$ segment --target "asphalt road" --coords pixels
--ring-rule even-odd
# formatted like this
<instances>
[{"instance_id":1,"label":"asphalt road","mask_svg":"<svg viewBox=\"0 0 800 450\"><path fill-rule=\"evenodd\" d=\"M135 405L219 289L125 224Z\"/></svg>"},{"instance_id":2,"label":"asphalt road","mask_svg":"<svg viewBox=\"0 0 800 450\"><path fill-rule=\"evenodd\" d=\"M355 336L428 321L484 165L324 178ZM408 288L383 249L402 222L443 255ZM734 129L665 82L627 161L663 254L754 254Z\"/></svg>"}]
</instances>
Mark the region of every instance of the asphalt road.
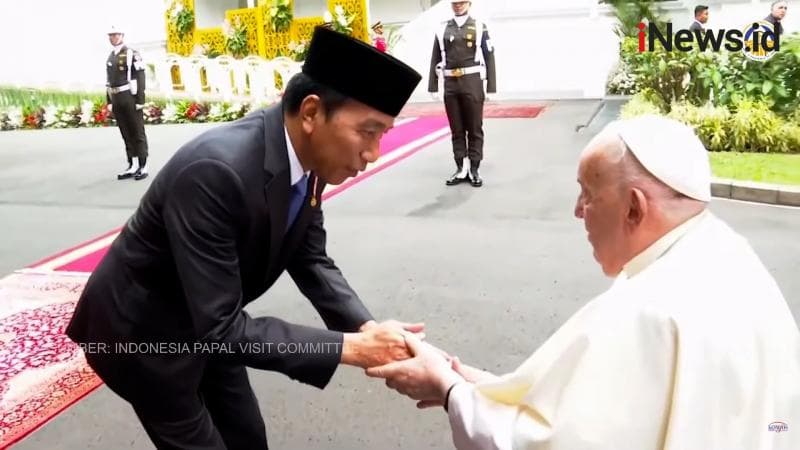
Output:
<instances>
[{"instance_id":1,"label":"asphalt road","mask_svg":"<svg viewBox=\"0 0 800 450\"><path fill-rule=\"evenodd\" d=\"M575 178L578 153L594 132L613 116L613 109L602 109L591 126L577 134L574 127L592 116L595 102L561 102L552 105L537 119L499 119L486 121L486 159L481 169L486 183L481 190L465 185L447 188L443 182L453 169L449 141L443 140L330 200L325 207L330 253L376 317L426 322L428 339L469 362L500 373L515 368L584 303L610 285L593 260L582 224L571 215L577 190ZM118 182L113 175L125 165L118 130L106 129L2 132L0 138L0 273L6 273L123 224L152 180ZM251 377L266 423L272 449L334 448L452 449L446 415L438 408L419 412L412 402L389 390L379 381L367 378L358 370L343 366L322 392L275 373L251 371ZM128 405L103 386L15 447L19 449L68 449L153 448ZM800 210L715 200L710 208L748 238L782 288L795 317L800 317L800 262ZM247 307L252 314L277 316L293 322L323 326L312 307L285 277L263 297ZM210 126L204 124L148 127L154 173L179 145Z\"/></svg>"}]
</instances>

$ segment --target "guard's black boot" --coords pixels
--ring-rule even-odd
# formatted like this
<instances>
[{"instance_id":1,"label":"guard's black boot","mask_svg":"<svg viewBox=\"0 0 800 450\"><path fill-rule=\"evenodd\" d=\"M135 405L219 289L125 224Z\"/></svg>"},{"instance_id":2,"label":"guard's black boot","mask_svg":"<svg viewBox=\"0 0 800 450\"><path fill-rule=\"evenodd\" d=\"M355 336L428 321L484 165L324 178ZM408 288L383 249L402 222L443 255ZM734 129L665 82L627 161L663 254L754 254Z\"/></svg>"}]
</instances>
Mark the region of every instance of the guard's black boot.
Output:
<instances>
[{"instance_id":1,"label":"guard's black boot","mask_svg":"<svg viewBox=\"0 0 800 450\"><path fill-rule=\"evenodd\" d=\"M479 169L480 161L470 161L469 180L473 187L480 187L484 184L479 174Z\"/></svg>"},{"instance_id":2,"label":"guard's black boot","mask_svg":"<svg viewBox=\"0 0 800 450\"><path fill-rule=\"evenodd\" d=\"M135 168L132 160L127 161L129 164L126 170L122 172L117 175L117 179L120 180L128 179L134 177L134 176L138 169L138 163L136 167Z\"/></svg>"},{"instance_id":3,"label":"guard's black boot","mask_svg":"<svg viewBox=\"0 0 800 450\"><path fill-rule=\"evenodd\" d=\"M139 164L139 168L134 175L134 179L138 181L148 177L148 175L147 164L146 166L147 158L145 157L138 158Z\"/></svg>"},{"instance_id":4,"label":"guard's black boot","mask_svg":"<svg viewBox=\"0 0 800 450\"><path fill-rule=\"evenodd\" d=\"M464 182L468 180L468 174L463 165L463 160L456 159L457 170L451 176L451 177L446 180L446 185L450 186L460 184L458 183Z\"/></svg>"}]
</instances>

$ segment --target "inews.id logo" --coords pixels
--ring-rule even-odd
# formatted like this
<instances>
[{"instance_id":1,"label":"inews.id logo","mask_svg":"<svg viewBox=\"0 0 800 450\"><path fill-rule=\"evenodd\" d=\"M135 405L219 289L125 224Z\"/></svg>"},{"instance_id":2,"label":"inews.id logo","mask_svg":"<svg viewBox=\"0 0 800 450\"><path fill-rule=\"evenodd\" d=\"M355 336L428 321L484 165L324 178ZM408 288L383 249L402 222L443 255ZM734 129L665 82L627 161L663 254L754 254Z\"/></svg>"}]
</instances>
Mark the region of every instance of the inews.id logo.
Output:
<instances>
[{"instance_id":1,"label":"inews.id logo","mask_svg":"<svg viewBox=\"0 0 800 450\"><path fill-rule=\"evenodd\" d=\"M688 52L696 49L701 51L712 50L717 52L724 48L729 51L742 51L745 56L755 61L764 61L769 59L780 50L780 37L775 35L773 25L765 20L747 25L743 30L736 29L698 30L680 29L674 32L672 23L666 23L666 32L662 32L657 25L651 22L648 26L641 22L638 25L639 30L638 38L638 52L654 51L658 42L665 51L676 51Z\"/></svg>"},{"instance_id":2,"label":"inews.id logo","mask_svg":"<svg viewBox=\"0 0 800 450\"><path fill-rule=\"evenodd\" d=\"M770 432L774 432L779 433L788 431L788 426L789 425L784 422L776 421L777 422L773 422L768 425L768 429Z\"/></svg>"}]
</instances>

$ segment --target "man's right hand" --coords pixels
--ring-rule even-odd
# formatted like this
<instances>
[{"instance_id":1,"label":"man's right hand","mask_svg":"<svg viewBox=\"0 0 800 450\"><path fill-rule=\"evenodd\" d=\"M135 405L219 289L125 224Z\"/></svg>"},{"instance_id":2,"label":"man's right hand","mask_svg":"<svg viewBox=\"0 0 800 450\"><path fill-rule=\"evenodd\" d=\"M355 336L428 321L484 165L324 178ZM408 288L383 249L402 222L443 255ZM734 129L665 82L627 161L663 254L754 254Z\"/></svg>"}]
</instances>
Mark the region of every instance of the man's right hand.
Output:
<instances>
[{"instance_id":1,"label":"man's right hand","mask_svg":"<svg viewBox=\"0 0 800 450\"><path fill-rule=\"evenodd\" d=\"M345 333L344 336L341 363L366 369L370 367L379 366L395 361L405 360L412 356L407 346L401 330L391 323L381 323L372 326L359 333Z\"/></svg>"},{"instance_id":2,"label":"man's right hand","mask_svg":"<svg viewBox=\"0 0 800 450\"><path fill-rule=\"evenodd\" d=\"M113 105L110 103L108 103L107 106L108 111L111 112L112 112L113 108Z\"/></svg>"},{"instance_id":3,"label":"man's right hand","mask_svg":"<svg viewBox=\"0 0 800 450\"><path fill-rule=\"evenodd\" d=\"M439 95L438 92L431 92L430 95L432 100L437 101L441 100Z\"/></svg>"}]
</instances>

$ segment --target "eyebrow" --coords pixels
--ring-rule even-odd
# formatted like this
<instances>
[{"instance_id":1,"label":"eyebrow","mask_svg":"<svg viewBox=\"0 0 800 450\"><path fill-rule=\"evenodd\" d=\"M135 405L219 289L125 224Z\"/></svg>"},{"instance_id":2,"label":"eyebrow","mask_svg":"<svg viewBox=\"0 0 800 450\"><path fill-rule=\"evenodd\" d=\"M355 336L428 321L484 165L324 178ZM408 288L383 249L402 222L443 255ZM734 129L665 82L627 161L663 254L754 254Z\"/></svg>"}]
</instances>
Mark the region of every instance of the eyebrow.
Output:
<instances>
[{"instance_id":1,"label":"eyebrow","mask_svg":"<svg viewBox=\"0 0 800 450\"><path fill-rule=\"evenodd\" d=\"M359 125L360 127L365 128L376 129L380 129L382 130L387 128L387 126L383 123L377 120L373 119L367 119Z\"/></svg>"}]
</instances>

